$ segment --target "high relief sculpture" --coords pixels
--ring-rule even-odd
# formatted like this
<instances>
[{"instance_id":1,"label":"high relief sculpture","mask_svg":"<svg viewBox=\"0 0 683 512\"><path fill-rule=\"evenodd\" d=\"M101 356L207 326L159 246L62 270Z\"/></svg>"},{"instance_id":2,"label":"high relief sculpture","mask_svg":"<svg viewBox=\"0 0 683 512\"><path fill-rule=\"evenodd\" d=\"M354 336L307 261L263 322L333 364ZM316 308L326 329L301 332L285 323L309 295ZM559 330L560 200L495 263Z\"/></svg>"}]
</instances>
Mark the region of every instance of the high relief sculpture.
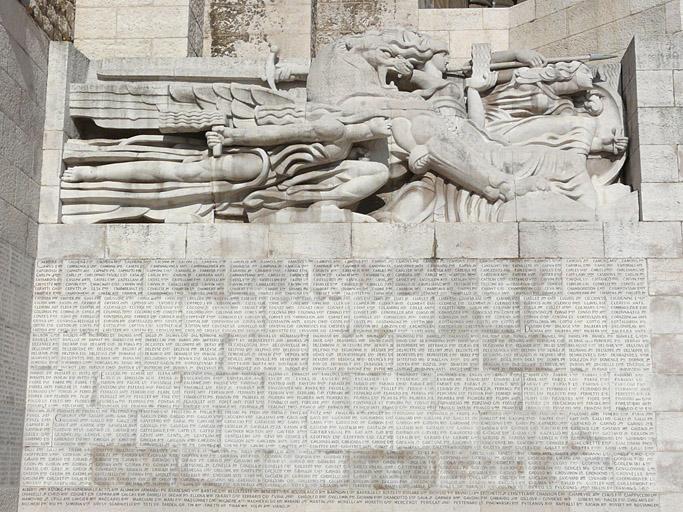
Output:
<instances>
[{"instance_id":1,"label":"high relief sculpture","mask_svg":"<svg viewBox=\"0 0 683 512\"><path fill-rule=\"evenodd\" d=\"M464 222L517 220L520 211L534 211L541 221L546 208L559 209L572 220L592 219L630 196L630 188L619 182L626 146L622 101L617 91L618 65L591 67L578 59L548 61L534 50L491 52L488 45L474 45L471 65L457 73L449 68L447 45L415 31L396 29L344 37L325 47L310 65L304 99L291 92L275 91L276 81L303 74L269 60L266 80L271 87L247 83L110 83L103 81L71 85L70 115L85 127L86 138L66 142L61 190L63 223L147 221L186 222L234 221L239 222Z\"/></svg>"}]
</instances>

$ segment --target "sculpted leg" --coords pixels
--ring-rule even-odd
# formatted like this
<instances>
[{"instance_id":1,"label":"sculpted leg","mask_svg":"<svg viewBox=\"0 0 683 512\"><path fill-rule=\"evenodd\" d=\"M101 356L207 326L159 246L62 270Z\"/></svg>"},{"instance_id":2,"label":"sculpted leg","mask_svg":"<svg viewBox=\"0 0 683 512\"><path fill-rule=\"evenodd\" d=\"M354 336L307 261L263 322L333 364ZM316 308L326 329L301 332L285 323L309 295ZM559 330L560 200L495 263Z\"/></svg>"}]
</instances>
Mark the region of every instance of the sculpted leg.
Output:
<instances>
[{"instance_id":1,"label":"sculpted leg","mask_svg":"<svg viewBox=\"0 0 683 512\"><path fill-rule=\"evenodd\" d=\"M213 158L209 157L195 162L179 162L145 161L108 164L95 167L75 167L65 170L62 179L67 182L93 182L110 181L134 183L155 183L171 181L194 183L217 181L243 182L251 180L258 176L263 166L263 161L258 155L247 153L236 153Z\"/></svg>"},{"instance_id":2,"label":"sculpted leg","mask_svg":"<svg viewBox=\"0 0 683 512\"><path fill-rule=\"evenodd\" d=\"M249 210L266 209L275 210L293 206L305 206L315 204L333 204L340 208L349 208L379 190L387 181L389 177L389 170L384 164L365 161L345 161L330 169L314 171L310 171L283 183L278 187L254 192L247 197L244 202Z\"/></svg>"},{"instance_id":3,"label":"sculpted leg","mask_svg":"<svg viewBox=\"0 0 683 512\"><path fill-rule=\"evenodd\" d=\"M402 119L394 121L392 130L396 143L409 153L409 164L412 172L419 175L431 170L439 174L453 183L485 197L491 201L502 200L507 201L514 198L514 177L498 170L483 156L491 148L474 146L470 147L459 138L457 133L450 131L443 120L435 116L419 116L412 120Z\"/></svg>"}]
</instances>

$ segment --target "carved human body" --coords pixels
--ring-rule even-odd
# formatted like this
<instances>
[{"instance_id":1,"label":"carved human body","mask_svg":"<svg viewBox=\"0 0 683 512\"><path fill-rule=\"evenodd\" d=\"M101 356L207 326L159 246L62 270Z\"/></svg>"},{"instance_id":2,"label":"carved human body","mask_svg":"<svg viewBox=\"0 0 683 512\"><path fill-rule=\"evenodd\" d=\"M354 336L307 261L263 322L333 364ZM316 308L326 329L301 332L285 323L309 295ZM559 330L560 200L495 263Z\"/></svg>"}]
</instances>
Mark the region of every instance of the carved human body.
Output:
<instances>
[{"instance_id":1,"label":"carved human body","mask_svg":"<svg viewBox=\"0 0 683 512\"><path fill-rule=\"evenodd\" d=\"M539 53L528 50L486 53L470 79L446 79L448 46L425 35L407 30L386 30L345 37L323 48L310 67L305 104L258 86L232 84L170 85L167 94L160 88L136 88L107 85L77 88L72 102L78 117L89 117L105 129L142 127L167 133L206 133L206 150L196 151L199 138L190 139L190 154L182 147L146 146L129 152L107 141L81 142L63 177L64 213L74 222L142 217L164 220L164 209L202 205L200 216L210 211L236 219L282 222L302 218L301 211L315 205L353 211L360 202L376 194L386 205L369 213L380 221L420 221L435 218L419 209L429 209L445 189L454 204L443 206L458 214L445 216L457 221L514 219L514 199L539 193L554 194L588 209L596 209L596 192L587 168L587 155L622 152L627 142L615 129L610 136L589 110L597 107L597 97L577 102L569 99L590 90L593 78L577 65L572 80L528 80L535 73L542 78L545 62ZM490 73L488 65L499 62L518 61L532 66L515 72ZM94 201L106 206L121 203L121 211L90 204ZM130 114L110 102L134 106ZM124 212L132 203L141 209ZM358 214L353 219L370 220Z\"/></svg>"}]
</instances>

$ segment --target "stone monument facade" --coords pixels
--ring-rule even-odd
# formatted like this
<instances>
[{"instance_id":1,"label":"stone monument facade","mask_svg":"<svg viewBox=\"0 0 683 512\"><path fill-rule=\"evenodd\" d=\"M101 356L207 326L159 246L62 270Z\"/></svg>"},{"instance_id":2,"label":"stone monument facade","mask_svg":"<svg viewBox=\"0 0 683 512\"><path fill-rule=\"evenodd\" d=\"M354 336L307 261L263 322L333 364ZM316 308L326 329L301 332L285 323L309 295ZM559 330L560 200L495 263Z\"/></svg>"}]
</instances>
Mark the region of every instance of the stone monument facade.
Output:
<instances>
[{"instance_id":1,"label":"stone monument facade","mask_svg":"<svg viewBox=\"0 0 683 512\"><path fill-rule=\"evenodd\" d=\"M51 42L49 55L29 54L46 69L45 95L26 93L18 103L34 102L41 119L12 118L19 129L44 137L32 161L11 160L19 174L42 167L28 201L3 196L13 220L0 222L0 235L8 247L2 292L3 346L19 379L2 381L2 433L5 509L27 511L266 510L518 512L523 510L676 512L683 497L683 207L680 1L562 2L530 0L499 9L419 9L419 1L360 2L335 30L332 1L300 2L312 23L274 25L285 3L175 2L185 31L127 32L170 5L112 5L88 0L82 16L76 4L75 43ZM207 32L203 47L222 57L199 57L195 23ZM309 46L280 44L291 29ZM158 59L159 40L182 39ZM149 48L141 60L118 48ZM118 20L98 33L97 21Z\"/></svg>"}]
</instances>

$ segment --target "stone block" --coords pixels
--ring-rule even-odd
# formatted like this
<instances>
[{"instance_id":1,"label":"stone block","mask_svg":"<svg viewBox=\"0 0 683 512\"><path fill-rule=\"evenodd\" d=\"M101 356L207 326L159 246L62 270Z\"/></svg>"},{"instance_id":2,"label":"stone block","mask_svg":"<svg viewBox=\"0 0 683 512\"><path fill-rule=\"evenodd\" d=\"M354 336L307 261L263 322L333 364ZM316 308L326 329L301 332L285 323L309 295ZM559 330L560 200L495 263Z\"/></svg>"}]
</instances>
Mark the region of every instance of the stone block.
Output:
<instances>
[{"instance_id":1,"label":"stone block","mask_svg":"<svg viewBox=\"0 0 683 512\"><path fill-rule=\"evenodd\" d=\"M513 27L510 31L510 45L512 48L539 47L562 40L572 34L567 31L567 10L562 10L539 19L535 19L530 23L522 24L516 27L513 24L511 14L511 27Z\"/></svg>"},{"instance_id":2,"label":"stone block","mask_svg":"<svg viewBox=\"0 0 683 512\"><path fill-rule=\"evenodd\" d=\"M186 225L160 224L111 224L106 226L106 256L113 258L184 258L186 254Z\"/></svg>"},{"instance_id":3,"label":"stone block","mask_svg":"<svg viewBox=\"0 0 683 512\"><path fill-rule=\"evenodd\" d=\"M641 144L639 148L640 154L640 177L642 182L649 183L676 182L679 181L678 159L676 145L649 145Z\"/></svg>"},{"instance_id":4,"label":"stone block","mask_svg":"<svg viewBox=\"0 0 683 512\"><path fill-rule=\"evenodd\" d=\"M665 412L656 414L657 434L657 449L660 451L683 451L683 413L679 412Z\"/></svg>"},{"instance_id":5,"label":"stone block","mask_svg":"<svg viewBox=\"0 0 683 512\"><path fill-rule=\"evenodd\" d=\"M103 258L105 254L105 225L86 225L40 224L38 230L38 241L37 258L44 259L96 258Z\"/></svg>"},{"instance_id":6,"label":"stone block","mask_svg":"<svg viewBox=\"0 0 683 512\"><path fill-rule=\"evenodd\" d=\"M664 494L660 494L659 497L660 501L660 505L659 512L680 512L681 503L683 503L683 493L668 493ZM674 0L679 1L681 0Z\"/></svg>"},{"instance_id":7,"label":"stone block","mask_svg":"<svg viewBox=\"0 0 683 512\"><path fill-rule=\"evenodd\" d=\"M541 18L558 11L564 9L568 7L566 0L538 0L536 3L535 18Z\"/></svg>"},{"instance_id":8,"label":"stone block","mask_svg":"<svg viewBox=\"0 0 683 512\"><path fill-rule=\"evenodd\" d=\"M659 373L666 374L683 374L683 334L654 334L651 341L652 359L654 370Z\"/></svg>"},{"instance_id":9,"label":"stone block","mask_svg":"<svg viewBox=\"0 0 683 512\"><path fill-rule=\"evenodd\" d=\"M441 259L450 258L519 258L519 247L518 228L516 223L472 223L448 224L441 223L435 224L436 244L436 257Z\"/></svg>"},{"instance_id":10,"label":"stone block","mask_svg":"<svg viewBox=\"0 0 683 512\"><path fill-rule=\"evenodd\" d=\"M658 412L679 412L683 411L683 375L664 375L654 374L651 381L652 410Z\"/></svg>"},{"instance_id":11,"label":"stone block","mask_svg":"<svg viewBox=\"0 0 683 512\"><path fill-rule=\"evenodd\" d=\"M69 80L68 73L69 47L68 43L51 42L50 46L47 85L47 107L44 127L46 131L64 131L67 99L66 94Z\"/></svg>"},{"instance_id":12,"label":"stone block","mask_svg":"<svg viewBox=\"0 0 683 512\"><path fill-rule=\"evenodd\" d=\"M138 39L142 38L151 39L174 37L186 37L188 32L189 10L188 5L174 6L165 6L161 6L121 8L117 9L116 30L116 37L123 39Z\"/></svg>"},{"instance_id":13,"label":"stone block","mask_svg":"<svg viewBox=\"0 0 683 512\"><path fill-rule=\"evenodd\" d=\"M536 0L526 0L526 1L518 4L509 9L509 19L510 27L517 27L517 26L529 23L535 19L536 11Z\"/></svg>"},{"instance_id":14,"label":"stone block","mask_svg":"<svg viewBox=\"0 0 683 512\"><path fill-rule=\"evenodd\" d=\"M662 334L683 334L683 297L677 296L656 296L650 298L650 328L653 333Z\"/></svg>"},{"instance_id":15,"label":"stone block","mask_svg":"<svg viewBox=\"0 0 683 512\"><path fill-rule=\"evenodd\" d=\"M267 257L268 251L268 226L260 224L239 224L228 223L224 224L193 224L187 225L187 258L227 258L250 259L263 259Z\"/></svg>"},{"instance_id":16,"label":"stone block","mask_svg":"<svg viewBox=\"0 0 683 512\"><path fill-rule=\"evenodd\" d=\"M23 252L26 244L28 229L29 218L27 216L12 205L1 199L0 200L0 227L0 238Z\"/></svg>"},{"instance_id":17,"label":"stone block","mask_svg":"<svg viewBox=\"0 0 683 512\"><path fill-rule=\"evenodd\" d=\"M372 223L354 223L352 227L352 257L357 258L434 258L434 249L435 237L433 224L419 224L415 225Z\"/></svg>"},{"instance_id":18,"label":"stone block","mask_svg":"<svg viewBox=\"0 0 683 512\"><path fill-rule=\"evenodd\" d=\"M17 208L31 219L37 222L40 203L40 191L42 187L30 177L20 171L16 173L16 186L14 206Z\"/></svg>"},{"instance_id":19,"label":"stone block","mask_svg":"<svg viewBox=\"0 0 683 512\"><path fill-rule=\"evenodd\" d=\"M351 254L351 225L331 223L327 224L295 224L269 224L269 256L276 258L349 258Z\"/></svg>"},{"instance_id":20,"label":"stone block","mask_svg":"<svg viewBox=\"0 0 683 512\"><path fill-rule=\"evenodd\" d=\"M518 222L531 221L547 221L558 222L581 221L592 221L596 219L596 214L595 210L562 195L540 192L532 192L520 197L516 198L516 217Z\"/></svg>"},{"instance_id":21,"label":"stone block","mask_svg":"<svg viewBox=\"0 0 683 512\"><path fill-rule=\"evenodd\" d=\"M641 36L646 38L652 35L661 34L665 32L666 20L666 15L664 6L652 9L613 21L609 24L598 27L598 50L606 52L614 52L619 53L625 49L630 43L634 36Z\"/></svg>"},{"instance_id":22,"label":"stone block","mask_svg":"<svg viewBox=\"0 0 683 512\"><path fill-rule=\"evenodd\" d=\"M683 107L683 70L673 70L674 102L675 106L679 107Z\"/></svg>"},{"instance_id":23,"label":"stone block","mask_svg":"<svg viewBox=\"0 0 683 512\"><path fill-rule=\"evenodd\" d=\"M641 70L636 74L637 84L637 107L644 107L669 106L674 106L674 92L673 71L669 70Z\"/></svg>"},{"instance_id":24,"label":"stone block","mask_svg":"<svg viewBox=\"0 0 683 512\"><path fill-rule=\"evenodd\" d=\"M587 30L631 15L629 2L622 0L596 0L594 1L584 1L571 6L566 9L567 15L567 25L569 34L578 34Z\"/></svg>"},{"instance_id":25,"label":"stone block","mask_svg":"<svg viewBox=\"0 0 683 512\"><path fill-rule=\"evenodd\" d=\"M599 205L596 212L597 220L605 222L638 222L640 215L640 209L638 193L639 192L635 191L627 195L616 200L603 205Z\"/></svg>"},{"instance_id":26,"label":"stone block","mask_svg":"<svg viewBox=\"0 0 683 512\"><path fill-rule=\"evenodd\" d=\"M667 34L673 34L679 32L683 29L683 13L681 0L670 0L665 4L667 23L666 30Z\"/></svg>"},{"instance_id":27,"label":"stone block","mask_svg":"<svg viewBox=\"0 0 683 512\"><path fill-rule=\"evenodd\" d=\"M110 6L105 8L91 8L79 6L76 12L76 16L74 30L74 39L93 39L112 38L116 37L117 27L117 9Z\"/></svg>"},{"instance_id":28,"label":"stone block","mask_svg":"<svg viewBox=\"0 0 683 512\"><path fill-rule=\"evenodd\" d=\"M458 31L479 30L483 29L483 20L482 9L420 9L418 13L418 29L431 31L446 30Z\"/></svg>"},{"instance_id":29,"label":"stone block","mask_svg":"<svg viewBox=\"0 0 683 512\"><path fill-rule=\"evenodd\" d=\"M670 35L652 35L648 37L640 36L636 36L634 43L635 58L637 70L672 70L683 69L683 52L680 51L683 43L683 32Z\"/></svg>"},{"instance_id":30,"label":"stone block","mask_svg":"<svg viewBox=\"0 0 683 512\"><path fill-rule=\"evenodd\" d=\"M522 222L519 226L520 258L599 258L604 256L603 233L602 223L592 222L550 223L542 222Z\"/></svg>"},{"instance_id":31,"label":"stone block","mask_svg":"<svg viewBox=\"0 0 683 512\"><path fill-rule=\"evenodd\" d=\"M649 9L653 7L664 5L668 0L629 0L630 4L630 10L632 14L643 11Z\"/></svg>"},{"instance_id":32,"label":"stone block","mask_svg":"<svg viewBox=\"0 0 683 512\"><path fill-rule=\"evenodd\" d=\"M683 243L680 223L670 222L626 222L620 223L606 222L604 226L605 242L605 256L609 258L643 257L654 258L677 258L683 256Z\"/></svg>"},{"instance_id":33,"label":"stone block","mask_svg":"<svg viewBox=\"0 0 683 512\"><path fill-rule=\"evenodd\" d=\"M493 51L507 50L508 44L508 30L466 30L464 31L452 31L449 44L450 52L454 58L471 58L471 49L473 44L478 43L486 43L490 44Z\"/></svg>"},{"instance_id":34,"label":"stone block","mask_svg":"<svg viewBox=\"0 0 683 512\"><path fill-rule=\"evenodd\" d=\"M490 9L483 9L483 30L495 30L508 29L510 25L510 8L492 8Z\"/></svg>"},{"instance_id":35,"label":"stone block","mask_svg":"<svg viewBox=\"0 0 683 512\"><path fill-rule=\"evenodd\" d=\"M642 219L645 221L679 221L683 220L683 183L641 183L641 199Z\"/></svg>"},{"instance_id":36,"label":"stone block","mask_svg":"<svg viewBox=\"0 0 683 512\"><path fill-rule=\"evenodd\" d=\"M63 157L63 152L61 148L57 149L45 149L42 153L42 162L40 178L41 180L41 185L51 187L58 187L60 184L60 179L64 168Z\"/></svg>"},{"instance_id":37,"label":"stone block","mask_svg":"<svg viewBox=\"0 0 683 512\"><path fill-rule=\"evenodd\" d=\"M110 57L114 58L124 55L129 58L136 58L151 57L152 53L152 39L91 39L87 40L77 40L75 43L79 50L90 59L102 59Z\"/></svg>"},{"instance_id":38,"label":"stone block","mask_svg":"<svg viewBox=\"0 0 683 512\"><path fill-rule=\"evenodd\" d=\"M188 53L188 42L187 38L159 38L152 40L152 57L169 57L186 56Z\"/></svg>"},{"instance_id":39,"label":"stone block","mask_svg":"<svg viewBox=\"0 0 683 512\"><path fill-rule=\"evenodd\" d=\"M650 259L648 262L648 269L649 291L650 295L683 295L683 259Z\"/></svg>"},{"instance_id":40,"label":"stone block","mask_svg":"<svg viewBox=\"0 0 683 512\"><path fill-rule=\"evenodd\" d=\"M683 453L677 452L659 452L656 459L657 471L657 490L660 492L683 492Z\"/></svg>"},{"instance_id":41,"label":"stone block","mask_svg":"<svg viewBox=\"0 0 683 512\"><path fill-rule=\"evenodd\" d=\"M57 224L60 220L60 186L42 186L40 189L40 197L39 222L42 224Z\"/></svg>"}]
</instances>

